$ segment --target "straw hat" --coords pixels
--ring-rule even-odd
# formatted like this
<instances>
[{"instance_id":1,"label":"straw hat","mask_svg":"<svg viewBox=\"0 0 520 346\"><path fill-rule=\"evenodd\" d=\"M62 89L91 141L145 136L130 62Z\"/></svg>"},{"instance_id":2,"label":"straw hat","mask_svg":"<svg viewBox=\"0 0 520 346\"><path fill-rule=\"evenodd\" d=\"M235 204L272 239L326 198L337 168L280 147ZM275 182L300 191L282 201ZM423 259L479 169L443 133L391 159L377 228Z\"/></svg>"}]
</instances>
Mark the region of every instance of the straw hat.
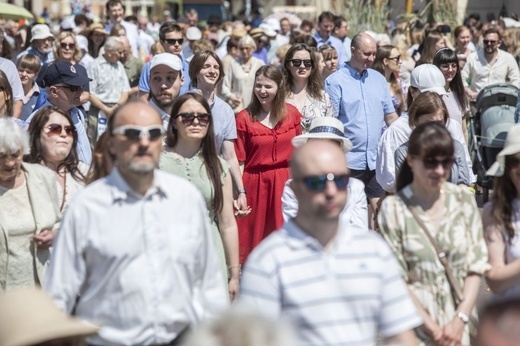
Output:
<instances>
[{"instance_id":1,"label":"straw hat","mask_svg":"<svg viewBox=\"0 0 520 346\"><path fill-rule=\"evenodd\" d=\"M308 133L294 137L291 142L294 147L297 148L303 145L310 139L329 139L341 141L343 151L346 153L350 151L352 147L352 143L344 134L344 126L342 122L336 118L332 117L321 117L313 119Z\"/></svg>"},{"instance_id":2,"label":"straw hat","mask_svg":"<svg viewBox=\"0 0 520 346\"><path fill-rule=\"evenodd\" d=\"M498 154L495 162L486 173L487 175L492 176L503 176L505 169L505 157L509 155L513 155L520 152L520 123L511 127L508 132L505 142L504 148Z\"/></svg>"},{"instance_id":3,"label":"straw hat","mask_svg":"<svg viewBox=\"0 0 520 346\"><path fill-rule=\"evenodd\" d=\"M241 38L247 35L248 34L246 29L243 27L237 27L233 29L231 33L231 36L237 38Z\"/></svg>"},{"instance_id":4,"label":"straw hat","mask_svg":"<svg viewBox=\"0 0 520 346\"><path fill-rule=\"evenodd\" d=\"M18 289L0 295L0 345L5 346L26 346L69 337L85 337L95 334L99 328L68 316L55 305L49 296L40 290L32 289Z\"/></svg>"},{"instance_id":5,"label":"straw hat","mask_svg":"<svg viewBox=\"0 0 520 346\"><path fill-rule=\"evenodd\" d=\"M101 23L94 23L80 33L80 35L87 37L92 33L94 32L99 33L106 35L110 34L106 31Z\"/></svg>"}]
</instances>

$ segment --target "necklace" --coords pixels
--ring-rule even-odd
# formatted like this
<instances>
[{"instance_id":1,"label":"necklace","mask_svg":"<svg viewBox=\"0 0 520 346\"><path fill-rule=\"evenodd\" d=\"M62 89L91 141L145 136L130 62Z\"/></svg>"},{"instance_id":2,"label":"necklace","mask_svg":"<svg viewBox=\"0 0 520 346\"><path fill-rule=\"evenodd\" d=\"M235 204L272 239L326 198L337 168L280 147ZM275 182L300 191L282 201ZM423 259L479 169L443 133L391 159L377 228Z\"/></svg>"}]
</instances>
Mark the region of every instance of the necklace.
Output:
<instances>
[{"instance_id":1,"label":"necklace","mask_svg":"<svg viewBox=\"0 0 520 346\"><path fill-rule=\"evenodd\" d=\"M251 71L252 67L252 59L249 60L249 61L245 63L241 63L241 66L243 70L246 75Z\"/></svg>"}]
</instances>

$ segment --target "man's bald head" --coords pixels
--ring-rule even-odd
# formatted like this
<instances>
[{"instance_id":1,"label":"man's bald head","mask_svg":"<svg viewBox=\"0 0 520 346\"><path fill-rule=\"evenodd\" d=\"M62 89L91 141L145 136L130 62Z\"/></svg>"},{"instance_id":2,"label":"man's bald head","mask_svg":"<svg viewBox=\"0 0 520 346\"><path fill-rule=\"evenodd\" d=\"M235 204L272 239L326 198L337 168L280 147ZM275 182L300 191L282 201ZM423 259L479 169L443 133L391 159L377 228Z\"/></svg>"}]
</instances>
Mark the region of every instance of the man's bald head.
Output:
<instances>
[{"instance_id":1,"label":"man's bald head","mask_svg":"<svg viewBox=\"0 0 520 346\"><path fill-rule=\"evenodd\" d=\"M142 101L133 101L127 103L116 109L110 120L108 125L108 129L111 133L114 128L125 125L135 125L132 120L133 118L138 117L143 117L150 121L150 125L156 124L162 124L162 120L160 115L157 110L150 106L146 103Z\"/></svg>"},{"instance_id":2,"label":"man's bald head","mask_svg":"<svg viewBox=\"0 0 520 346\"><path fill-rule=\"evenodd\" d=\"M296 217L296 222L301 225L310 225L308 229L332 223L337 223L346 203L347 195L347 187L343 184L348 173L347 163L344 152L336 143L328 140L311 140L295 150L290 164L293 180L290 185L298 201L298 211Z\"/></svg>"},{"instance_id":3,"label":"man's bald head","mask_svg":"<svg viewBox=\"0 0 520 346\"><path fill-rule=\"evenodd\" d=\"M295 150L290 163L291 173L294 178L300 178L304 176L324 174L331 173L324 171L320 173L320 167L324 166L325 163L338 162L340 167L345 167L344 171L347 172L347 165L345 155L341 148L335 143L325 140L311 140Z\"/></svg>"},{"instance_id":4,"label":"man's bald head","mask_svg":"<svg viewBox=\"0 0 520 346\"><path fill-rule=\"evenodd\" d=\"M351 56L350 66L360 73L371 67L376 55L377 50L377 46L375 40L369 35L365 33L358 33L353 37L351 45L352 57Z\"/></svg>"}]
</instances>

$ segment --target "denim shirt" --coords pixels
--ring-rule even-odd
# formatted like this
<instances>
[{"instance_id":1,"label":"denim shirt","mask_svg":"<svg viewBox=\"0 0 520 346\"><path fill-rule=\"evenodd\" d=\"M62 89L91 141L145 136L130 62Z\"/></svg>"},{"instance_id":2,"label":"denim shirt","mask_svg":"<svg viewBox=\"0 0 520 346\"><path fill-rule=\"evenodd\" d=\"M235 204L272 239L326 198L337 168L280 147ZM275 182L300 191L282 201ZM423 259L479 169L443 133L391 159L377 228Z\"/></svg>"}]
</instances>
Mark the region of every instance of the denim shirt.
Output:
<instances>
[{"instance_id":1,"label":"denim shirt","mask_svg":"<svg viewBox=\"0 0 520 346\"><path fill-rule=\"evenodd\" d=\"M345 136L352 141L353 147L347 156L349 168L357 170L375 170L378 142L385 126L384 115L395 112L385 77L375 70L367 69L361 74L347 63L341 68L326 79L325 84L325 90L329 94L334 110L334 114L344 125Z\"/></svg>"}]
</instances>

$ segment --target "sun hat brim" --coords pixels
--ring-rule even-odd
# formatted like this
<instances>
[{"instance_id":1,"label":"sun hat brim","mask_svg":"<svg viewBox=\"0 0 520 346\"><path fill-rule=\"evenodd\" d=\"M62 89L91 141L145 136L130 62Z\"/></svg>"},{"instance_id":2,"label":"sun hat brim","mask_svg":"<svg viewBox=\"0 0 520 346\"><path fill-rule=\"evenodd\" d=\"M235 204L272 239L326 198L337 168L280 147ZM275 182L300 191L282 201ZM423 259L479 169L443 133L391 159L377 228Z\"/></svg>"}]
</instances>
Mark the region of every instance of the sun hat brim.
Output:
<instances>
[{"instance_id":1,"label":"sun hat brim","mask_svg":"<svg viewBox=\"0 0 520 346\"><path fill-rule=\"evenodd\" d=\"M314 133L309 133L300 135L293 138L291 142L293 147L297 148L301 146L306 143L310 139L329 139L334 140L341 141L343 151L346 153L350 151L352 147L351 141L347 138L338 136L332 133L327 133L318 132Z\"/></svg>"}]
</instances>

